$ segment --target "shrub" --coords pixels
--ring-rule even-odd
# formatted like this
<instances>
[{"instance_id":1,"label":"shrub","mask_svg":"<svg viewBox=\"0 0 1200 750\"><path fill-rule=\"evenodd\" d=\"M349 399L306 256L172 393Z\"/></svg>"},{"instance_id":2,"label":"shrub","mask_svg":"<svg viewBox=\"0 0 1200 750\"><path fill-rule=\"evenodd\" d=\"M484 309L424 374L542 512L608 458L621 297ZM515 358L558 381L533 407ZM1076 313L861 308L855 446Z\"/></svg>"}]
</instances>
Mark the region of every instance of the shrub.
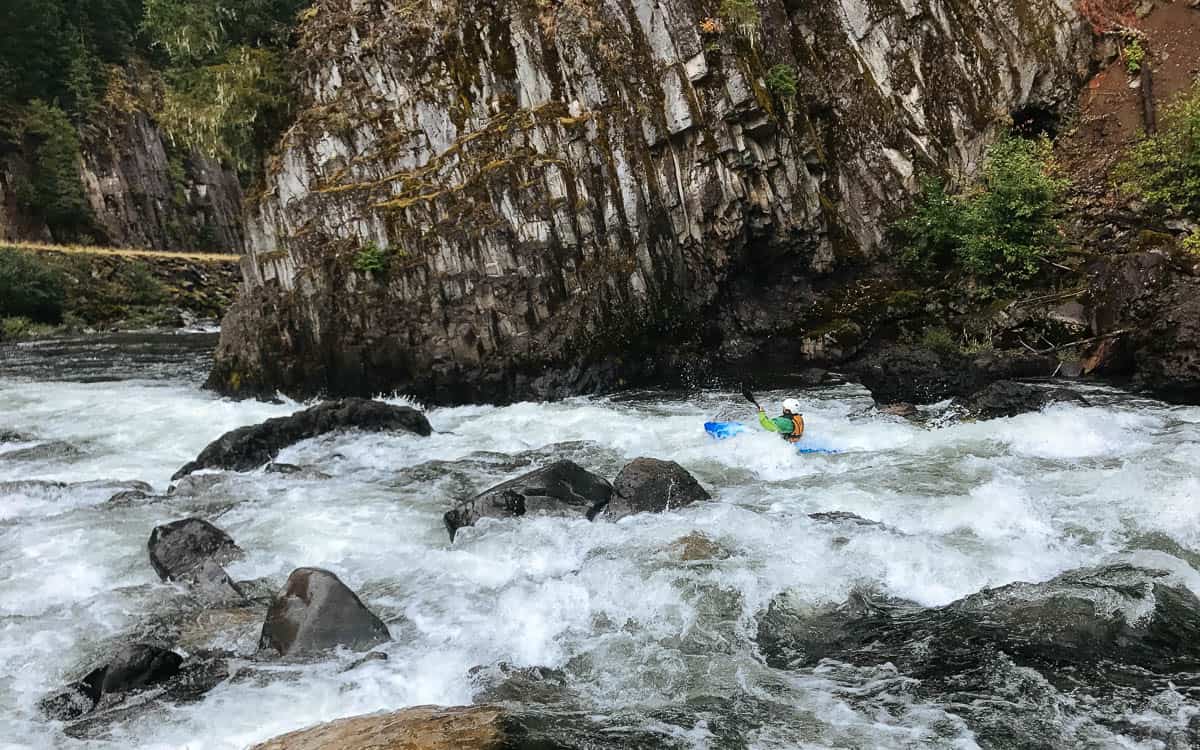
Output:
<instances>
[{"instance_id":1,"label":"shrub","mask_svg":"<svg viewBox=\"0 0 1200 750\"><path fill-rule=\"evenodd\" d=\"M744 37L753 38L757 33L761 24L761 16L754 0L721 0L719 14L722 20Z\"/></svg>"},{"instance_id":2,"label":"shrub","mask_svg":"<svg viewBox=\"0 0 1200 750\"><path fill-rule=\"evenodd\" d=\"M43 265L31 255L8 249L0 249L0 317L26 318L36 322L58 324L62 319L66 295L64 278L59 272Z\"/></svg>"},{"instance_id":3,"label":"shrub","mask_svg":"<svg viewBox=\"0 0 1200 750\"><path fill-rule=\"evenodd\" d=\"M386 250L373 241L360 248L353 261L354 268L361 272L374 274L386 271L390 264L390 258Z\"/></svg>"},{"instance_id":4,"label":"shrub","mask_svg":"<svg viewBox=\"0 0 1200 750\"><path fill-rule=\"evenodd\" d=\"M959 352L960 348L956 339L952 332L944 327L932 327L924 330L919 343L925 348L941 353L949 354Z\"/></svg>"},{"instance_id":5,"label":"shrub","mask_svg":"<svg viewBox=\"0 0 1200 750\"><path fill-rule=\"evenodd\" d=\"M1045 257L1057 253L1062 243L1057 217L1068 181L1055 176L1049 139L1033 141L1009 137L988 150L982 189L967 199L964 215L965 223L957 256L965 269L980 278L999 283L1027 281L1037 273Z\"/></svg>"},{"instance_id":6,"label":"shrub","mask_svg":"<svg viewBox=\"0 0 1200 750\"><path fill-rule=\"evenodd\" d=\"M912 212L893 226L900 249L900 260L910 269L923 274L943 273L954 263L997 291L1027 281L1037 274L1042 262L1060 249L1062 242L1057 219L1062 194L1068 183L1055 175L1048 139L1032 140L1010 137L992 146L988 151L980 187L964 196L950 196L939 181L926 181Z\"/></svg>"},{"instance_id":7,"label":"shrub","mask_svg":"<svg viewBox=\"0 0 1200 750\"><path fill-rule=\"evenodd\" d=\"M798 91L798 80L795 68L788 64L779 64L772 67L765 78L766 85L771 92L782 99L791 99L795 97Z\"/></svg>"},{"instance_id":8,"label":"shrub","mask_svg":"<svg viewBox=\"0 0 1200 750\"><path fill-rule=\"evenodd\" d=\"M946 193L944 182L930 178L923 181L920 194L912 211L894 225L893 230L898 235L901 248L900 259L902 264L920 275L929 275L946 269L954 262L956 253L961 243L960 237L964 222L964 203L959 199Z\"/></svg>"},{"instance_id":9,"label":"shrub","mask_svg":"<svg viewBox=\"0 0 1200 750\"><path fill-rule=\"evenodd\" d=\"M1134 146L1115 171L1115 178L1120 189L1128 195L1139 198L1157 207L1180 213L1195 213L1200 211L1200 84L1196 84L1190 92L1164 110L1158 135L1146 137Z\"/></svg>"},{"instance_id":10,"label":"shrub","mask_svg":"<svg viewBox=\"0 0 1200 750\"><path fill-rule=\"evenodd\" d=\"M1127 70L1130 75L1135 75L1139 73L1145 58L1146 54L1145 50L1139 39L1134 39L1123 49L1123 57Z\"/></svg>"},{"instance_id":11,"label":"shrub","mask_svg":"<svg viewBox=\"0 0 1200 750\"><path fill-rule=\"evenodd\" d=\"M1192 234L1185 238L1182 243L1184 250L1190 254L1197 256L1200 256L1200 230L1195 230Z\"/></svg>"}]
</instances>

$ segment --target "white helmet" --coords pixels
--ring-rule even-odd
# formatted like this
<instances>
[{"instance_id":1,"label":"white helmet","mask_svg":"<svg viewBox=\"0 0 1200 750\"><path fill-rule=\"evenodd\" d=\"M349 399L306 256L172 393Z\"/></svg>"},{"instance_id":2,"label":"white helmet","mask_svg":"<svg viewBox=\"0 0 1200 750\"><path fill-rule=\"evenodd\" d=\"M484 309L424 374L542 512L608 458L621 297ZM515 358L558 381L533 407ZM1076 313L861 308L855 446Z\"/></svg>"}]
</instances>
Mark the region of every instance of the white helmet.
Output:
<instances>
[{"instance_id":1,"label":"white helmet","mask_svg":"<svg viewBox=\"0 0 1200 750\"><path fill-rule=\"evenodd\" d=\"M788 398L783 401L782 406L784 410L793 414L801 414L801 407L799 401L793 398Z\"/></svg>"}]
</instances>

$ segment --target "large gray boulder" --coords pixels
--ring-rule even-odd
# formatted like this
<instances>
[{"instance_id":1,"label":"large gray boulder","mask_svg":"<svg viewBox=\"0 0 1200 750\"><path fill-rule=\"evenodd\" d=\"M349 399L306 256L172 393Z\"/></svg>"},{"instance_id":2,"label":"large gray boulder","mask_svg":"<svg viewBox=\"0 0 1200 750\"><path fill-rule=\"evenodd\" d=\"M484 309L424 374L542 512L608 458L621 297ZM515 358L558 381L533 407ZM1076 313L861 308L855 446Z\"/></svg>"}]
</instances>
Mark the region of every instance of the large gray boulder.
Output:
<instances>
[{"instance_id":1,"label":"large gray boulder","mask_svg":"<svg viewBox=\"0 0 1200 750\"><path fill-rule=\"evenodd\" d=\"M334 573L323 569L306 567L294 570L270 606L263 626L259 644L260 651L271 649L285 656L312 654L342 646L355 650L365 650L391 640L387 627Z\"/></svg>"},{"instance_id":2,"label":"large gray boulder","mask_svg":"<svg viewBox=\"0 0 1200 750\"><path fill-rule=\"evenodd\" d=\"M171 479L179 479L199 469L216 468L245 471L271 462L282 449L295 443L333 431L353 429L376 432L404 431L427 437L433 430L424 415L415 409L362 398L347 398L334 401L328 401L285 417L274 418L260 424L242 427L226 433L206 447L195 460L182 467Z\"/></svg>"},{"instance_id":3,"label":"large gray boulder","mask_svg":"<svg viewBox=\"0 0 1200 750\"><path fill-rule=\"evenodd\" d=\"M529 514L573 516L582 515L591 520L604 509L612 497L613 487L606 479L591 473L569 460L561 460L491 488L447 512L443 518L452 542L458 529L473 525L482 517L501 518L519 517Z\"/></svg>"},{"instance_id":4,"label":"large gray boulder","mask_svg":"<svg viewBox=\"0 0 1200 750\"><path fill-rule=\"evenodd\" d=\"M621 471L614 482L614 495L605 512L606 517L616 520L629 515L648 512L655 513L668 511L711 499L710 495L689 472L676 462L642 457L629 462Z\"/></svg>"}]
</instances>

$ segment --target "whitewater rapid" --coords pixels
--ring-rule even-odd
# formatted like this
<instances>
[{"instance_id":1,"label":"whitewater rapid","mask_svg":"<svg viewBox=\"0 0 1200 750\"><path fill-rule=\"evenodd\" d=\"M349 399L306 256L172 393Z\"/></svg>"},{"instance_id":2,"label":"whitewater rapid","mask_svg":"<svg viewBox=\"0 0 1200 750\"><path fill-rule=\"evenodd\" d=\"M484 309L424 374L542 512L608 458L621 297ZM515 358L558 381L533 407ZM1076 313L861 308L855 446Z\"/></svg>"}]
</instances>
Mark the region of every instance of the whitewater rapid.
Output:
<instances>
[{"instance_id":1,"label":"whitewater rapid","mask_svg":"<svg viewBox=\"0 0 1200 750\"><path fill-rule=\"evenodd\" d=\"M0 748L90 747L239 748L319 721L408 705L471 703L478 688L470 669L498 663L558 668L593 712L625 715L701 748L718 747L704 719L679 727L660 717L672 705L752 701L756 718L746 731L746 747L975 747L970 729L939 706L919 704L906 694L903 675L830 663L806 672L777 672L760 663L753 641L758 614L783 590L815 605L841 602L863 585L928 606L945 604L984 588L1019 581L1041 582L1070 569L1141 555L1137 539L1158 533L1191 550L1200 549L1200 409L1167 405L1106 389L1087 388L1088 407L1065 404L1013 418L930 429L873 411L868 393L853 385L759 395L773 405L789 394L802 400L810 438L841 453L799 456L775 436L754 432L720 444L705 436L701 423L714 417L755 418L735 393L635 394L548 403L430 409L433 437L347 433L310 440L284 450L277 461L314 468L331 478L249 472L188 479L174 495L141 502L108 503L115 483L137 479L164 493L173 472L226 430L294 412L301 403L228 402L199 389L207 350L200 346L184 356L150 355L136 362L98 354L116 379L72 376L75 359L22 354L0 364L0 429L27 434L28 440L0 445ZM38 698L74 679L172 608L181 591L157 581L145 545L153 526L192 515L210 518L248 553L227 568L236 580L268 578L278 586L295 566L319 566L336 572L391 628L388 659L343 672L357 656L343 652L317 664L273 666L277 679L224 682L200 701L118 722L106 739L76 740L36 716ZM714 500L678 511L611 522L553 518L483 521L450 543L441 516L453 501L561 457L609 478L638 455L676 460L710 490ZM259 623L196 636L205 647L253 653ZM723 559L684 561L671 551L673 542L699 531L728 553ZM846 510L882 525L821 522L808 513ZM1152 747L1102 730L1111 746ZM1200 575L1181 567L1179 578L1200 594ZM1188 711L1143 719L1186 723ZM32 481L97 483L67 488Z\"/></svg>"}]
</instances>

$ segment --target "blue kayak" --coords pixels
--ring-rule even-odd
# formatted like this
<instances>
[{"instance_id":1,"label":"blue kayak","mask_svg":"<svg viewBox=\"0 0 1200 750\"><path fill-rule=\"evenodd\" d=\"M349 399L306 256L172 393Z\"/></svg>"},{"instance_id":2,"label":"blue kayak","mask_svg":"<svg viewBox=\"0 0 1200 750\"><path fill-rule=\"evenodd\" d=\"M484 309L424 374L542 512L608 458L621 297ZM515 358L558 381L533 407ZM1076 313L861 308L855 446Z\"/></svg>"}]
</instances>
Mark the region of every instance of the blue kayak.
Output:
<instances>
[{"instance_id":1,"label":"blue kayak","mask_svg":"<svg viewBox=\"0 0 1200 750\"><path fill-rule=\"evenodd\" d=\"M750 430L745 424L738 422L706 422L704 426L706 432L716 440L725 440ZM797 444L796 449L798 453L807 454L834 454L840 451L830 449L813 447Z\"/></svg>"}]
</instances>

